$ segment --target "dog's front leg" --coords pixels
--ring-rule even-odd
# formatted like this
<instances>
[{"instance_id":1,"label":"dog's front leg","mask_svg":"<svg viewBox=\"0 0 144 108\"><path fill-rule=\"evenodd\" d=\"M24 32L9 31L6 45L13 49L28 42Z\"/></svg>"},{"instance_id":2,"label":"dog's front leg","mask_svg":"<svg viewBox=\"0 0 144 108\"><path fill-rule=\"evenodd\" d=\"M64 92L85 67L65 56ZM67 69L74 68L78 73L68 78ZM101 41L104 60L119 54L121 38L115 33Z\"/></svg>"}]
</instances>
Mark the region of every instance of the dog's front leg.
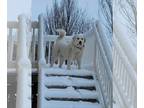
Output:
<instances>
[{"instance_id":1,"label":"dog's front leg","mask_svg":"<svg viewBox=\"0 0 144 108\"><path fill-rule=\"evenodd\" d=\"M52 55L50 65L50 67L53 67L53 65L57 59L57 56L56 55Z\"/></svg>"},{"instance_id":2,"label":"dog's front leg","mask_svg":"<svg viewBox=\"0 0 144 108\"><path fill-rule=\"evenodd\" d=\"M61 68L63 64L63 63L65 60L63 56L61 56L60 59L59 67Z\"/></svg>"},{"instance_id":3,"label":"dog's front leg","mask_svg":"<svg viewBox=\"0 0 144 108\"><path fill-rule=\"evenodd\" d=\"M81 58L77 58L77 61L78 69L81 69Z\"/></svg>"},{"instance_id":4,"label":"dog's front leg","mask_svg":"<svg viewBox=\"0 0 144 108\"><path fill-rule=\"evenodd\" d=\"M71 69L71 65L72 55L72 49L70 48L68 52L67 65L67 69L70 70Z\"/></svg>"},{"instance_id":5,"label":"dog's front leg","mask_svg":"<svg viewBox=\"0 0 144 108\"><path fill-rule=\"evenodd\" d=\"M67 69L70 70L71 68L72 55L71 52L68 57L67 64Z\"/></svg>"},{"instance_id":6,"label":"dog's front leg","mask_svg":"<svg viewBox=\"0 0 144 108\"><path fill-rule=\"evenodd\" d=\"M68 58L67 63L67 69L70 70L71 68L71 58Z\"/></svg>"},{"instance_id":7,"label":"dog's front leg","mask_svg":"<svg viewBox=\"0 0 144 108\"><path fill-rule=\"evenodd\" d=\"M52 56L51 58L50 67L53 67L54 61L54 57Z\"/></svg>"},{"instance_id":8,"label":"dog's front leg","mask_svg":"<svg viewBox=\"0 0 144 108\"><path fill-rule=\"evenodd\" d=\"M54 64L57 59L58 61L58 49L54 47L53 46L51 59L50 63L50 67L53 67L53 63Z\"/></svg>"}]
</instances>

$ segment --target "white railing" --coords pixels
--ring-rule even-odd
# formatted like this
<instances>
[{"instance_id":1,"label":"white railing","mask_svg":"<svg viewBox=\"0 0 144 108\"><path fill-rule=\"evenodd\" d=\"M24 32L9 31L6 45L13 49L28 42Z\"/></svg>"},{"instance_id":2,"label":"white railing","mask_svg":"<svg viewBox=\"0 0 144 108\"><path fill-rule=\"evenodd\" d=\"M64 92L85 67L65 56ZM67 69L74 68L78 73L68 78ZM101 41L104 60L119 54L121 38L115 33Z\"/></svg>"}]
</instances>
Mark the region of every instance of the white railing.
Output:
<instances>
[{"instance_id":1,"label":"white railing","mask_svg":"<svg viewBox=\"0 0 144 108\"><path fill-rule=\"evenodd\" d=\"M97 24L92 30L85 34L86 38L86 45L83 58L83 65L81 65L85 68L88 68L96 72L94 73L95 78L99 80L99 84L101 89L101 94L103 97L104 104L106 108L111 108L112 104L112 88L111 71L111 65L112 65L110 60L111 60L110 56L107 57L108 53L108 47L106 50L105 45L106 47L104 37L101 36L105 35L101 33L97 33L101 31L100 25L98 22ZM38 67L39 71L39 80L41 80L42 73L41 70L43 67L50 63L51 57L51 52L53 44L57 37L58 36L49 35L45 35L43 21L43 17L41 14L38 19L40 21L36 21L31 23L32 30L33 34L32 32L31 50L29 54L33 67ZM16 37L15 40L13 37L13 40L8 41L8 44L12 42L11 41L17 45L17 41ZM41 88L42 88L40 83L39 84L39 96L40 98L40 96L42 92ZM39 98L38 104L39 108L41 105L41 101L43 101ZM9 26L9 27L13 25L13 27L17 28L16 24L12 23ZM8 55L10 54L15 55L14 52L15 51L9 51ZM72 38L71 36L66 36L66 40L67 38L68 40ZM14 61L12 62L8 62L11 64L16 61L11 59L11 60L8 61ZM35 54L39 53L38 54L38 55ZM12 36L15 37L17 36ZM42 83L41 81L38 82L41 82Z\"/></svg>"},{"instance_id":2,"label":"white railing","mask_svg":"<svg viewBox=\"0 0 144 108\"><path fill-rule=\"evenodd\" d=\"M17 51L16 45L17 47L16 43L17 45L17 37L18 33L17 35L18 26L18 22L9 22L8 25L8 35L7 39L8 41L7 42L8 46L7 51L8 49L7 53L8 51L7 57L7 61L9 69L11 66L11 68L15 68L16 66L16 51L17 53L16 49Z\"/></svg>"},{"instance_id":3,"label":"white railing","mask_svg":"<svg viewBox=\"0 0 144 108\"><path fill-rule=\"evenodd\" d=\"M99 84L99 86L101 90L101 94L103 98L102 100L105 108L112 108L112 88L113 84L112 83L112 51L110 46L108 40L106 40L106 37L103 31L102 26L100 22L97 22L95 26L90 31L85 34L88 42L86 46L88 48L85 51L85 52L88 51L87 57L84 54L85 58L88 58L89 60L86 59L85 63L86 61L89 65L90 64L92 63L92 67L95 73L94 75L97 80L98 78Z\"/></svg>"},{"instance_id":4,"label":"white railing","mask_svg":"<svg viewBox=\"0 0 144 108\"><path fill-rule=\"evenodd\" d=\"M94 75L95 79L98 79L99 83L99 87L101 91L101 96L103 97L101 101L105 108L112 108L113 104L113 95L118 96L117 98L120 103L119 103L122 108L136 108L136 56L132 46L128 39L121 33L123 32L118 30L116 25L114 28L113 44L114 45L110 46L109 42L103 30L103 27L100 22L97 22L91 30L84 34L86 38L86 43L83 57L82 62L83 67L94 71ZM18 22L12 22L8 23L9 34L8 35L8 67L12 67L17 68L18 80L17 79L18 85L17 89L18 93L17 98L18 99L17 104L21 106L20 99L22 102L22 97L25 98L19 93L23 91L26 93L26 91L20 89L25 87L25 80L29 81L32 79L27 80L28 76L27 75L31 73L31 65L29 59L31 60L32 66L38 68L39 72L39 80L41 80L42 73L41 69L49 64L51 60L51 52L53 44L57 37L52 35L45 35L43 17L43 15L40 15L37 21L31 23L32 33L32 39L26 39L27 27L26 21L25 17L20 17ZM39 95L41 95L41 85L42 81L39 81ZM19 32L19 34L14 34L12 29L17 29ZM41 106L41 101L40 97L38 101L38 106ZM67 40L71 39L71 36L66 36ZM14 47L14 46L17 46L17 52ZM29 93L24 96L29 96ZM18 52L18 54L14 53ZM31 48L28 47L31 46ZM29 50L27 50L30 49L30 53ZM30 90L30 88L27 89ZM16 54L16 59L15 57Z\"/></svg>"},{"instance_id":5,"label":"white railing","mask_svg":"<svg viewBox=\"0 0 144 108\"><path fill-rule=\"evenodd\" d=\"M8 44L7 50L8 54L7 52L7 58L8 68L16 68L17 57L18 55L17 56L18 46L18 41L19 33L18 35L19 27L19 21L11 21L7 23L7 32L8 30L7 37L7 46ZM28 56L31 60L30 56L31 52L30 53L31 39L32 41L31 37L30 22L29 24L30 20L27 18L25 22L27 26L25 27L27 27L26 30L26 44Z\"/></svg>"},{"instance_id":6,"label":"white railing","mask_svg":"<svg viewBox=\"0 0 144 108\"><path fill-rule=\"evenodd\" d=\"M136 52L134 47L133 46L131 41L130 40L124 33L127 33L123 30L122 32L120 28L121 28L120 24L118 22L114 21L114 26L113 45L113 80L114 94L117 92L118 92L120 98L118 98L119 103L120 101L120 106L124 108L136 108L137 104L137 100L136 96L137 90L137 70L136 66L137 66Z\"/></svg>"},{"instance_id":7,"label":"white railing","mask_svg":"<svg viewBox=\"0 0 144 108\"><path fill-rule=\"evenodd\" d=\"M31 32L32 39L29 39L30 35L28 38L27 36L28 45L30 45L30 48L29 57L32 63L33 68L38 68L38 62L42 55L43 58L43 60L45 64L49 64L51 59L51 53L52 47L54 43L54 42L58 36L59 35L47 35L45 34L43 26L40 26L44 24L43 23L42 20L39 19L39 21L36 21L31 22L31 28L32 34ZM15 68L16 66L16 59L17 53L16 55L17 49L17 35L18 35L16 31L17 31L18 27L18 22L8 22L8 67L11 68ZM71 36L66 36L67 41L68 40L72 38ZM44 42L41 42L41 36L39 35L42 35L43 39L42 41ZM43 27L41 28L42 30L38 29L41 27L39 26ZM42 24L38 23L41 22L41 23ZM43 31L43 35L42 33ZM42 44L40 43L44 43ZM39 17L40 19L40 16ZM42 54L41 53L42 51Z\"/></svg>"},{"instance_id":8,"label":"white railing","mask_svg":"<svg viewBox=\"0 0 144 108\"><path fill-rule=\"evenodd\" d=\"M112 65L113 67L112 60L112 51L109 41L108 42L107 37L104 33L103 28L100 22L97 22L96 27L97 31L96 29L96 73L97 77L99 80L100 85L102 93L104 99L105 107L108 108L112 108L112 102L113 98L112 95L113 91L112 88L113 90L112 79ZM110 36L109 38L111 38Z\"/></svg>"},{"instance_id":9,"label":"white railing","mask_svg":"<svg viewBox=\"0 0 144 108\"><path fill-rule=\"evenodd\" d=\"M31 108L31 63L28 56L28 48L29 42L27 41L27 37L29 34L27 21L30 20L24 15L20 15L18 18L18 22L14 22L8 23L9 34L8 35L8 68L14 68L16 69L17 79L17 83L16 104L16 108ZM14 34L15 32L16 36L12 34ZM17 29L13 31L13 29ZM15 55L15 59L14 57ZM17 47L14 47L15 46Z\"/></svg>"}]
</instances>

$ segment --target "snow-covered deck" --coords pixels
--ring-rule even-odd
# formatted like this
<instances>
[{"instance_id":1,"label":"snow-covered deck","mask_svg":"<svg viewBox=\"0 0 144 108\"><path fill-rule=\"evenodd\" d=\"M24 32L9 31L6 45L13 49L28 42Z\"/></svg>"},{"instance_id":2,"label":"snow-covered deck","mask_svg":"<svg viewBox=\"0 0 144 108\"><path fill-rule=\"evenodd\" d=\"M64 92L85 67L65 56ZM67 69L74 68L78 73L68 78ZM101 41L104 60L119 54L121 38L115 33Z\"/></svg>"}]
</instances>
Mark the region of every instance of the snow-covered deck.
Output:
<instances>
[{"instance_id":1,"label":"snow-covered deck","mask_svg":"<svg viewBox=\"0 0 144 108\"><path fill-rule=\"evenodd\" d=\"M61 69L57 67L49 68L42 68L41 71L39 78L40 83L40 102L41 100L40 107L42 108L46 108L49 106L51 106L53 108L67 108L68 106L74 108L83 108L87 106L89 108L97 108L96 106L102 106L100 100L100 98L98 86L96 88L96 81L93 77L93 72L85 69L80 69L80 70L73 68L71 70L67 70L64 65L64 67ZM42 100L44 101L41 101Z\"/></svg>"},{"instance_id":2,"label":"snow-covered deck","mask_svg":"<svg viewBox=\"0 0 144 108\"><path fill-rule=\"evenodd\" d=\"M22 14L19 18L18 22L13 22L8 25L9 32L8 37L8 67L13 68L7 70L14 74L16 69L17 73L17 86L16 102L17 108L31 108L31 74L34 70L31 68L35 68L38 74L38 80L39 84L37 88L39 89L38 98L38 102L39 108L46 108L53 105L53 108L67 108L68 106L76 108L95 108L101 106L105 108L112 108L113 102L113 95L116 96L116 104L114 105L119 105L123 108L128 108L130 105L132 108L136 108L136 90L137 86L136 71L136 54L132 44L127 37L119 28L120 24L116 21L114 25L113 48L110 44L108 40L106 35L103 30L104 30L100 21L97 21L90 31L89 31L83 35L86 37L86 43L84 53L82 60L82 65L84 68L80 70L75 69L77 68L72 68L72 70L66 70L65 67L63 69L46 67L44 66L50 63L51 57L51 52L53 43L56 38L48 35L44 35L43 17L41 14L39 17L39 21L31 22L31 25L27 24L28 19L24 16ZM16 41L12 33L13 29L17 29L19 33L17 36L18 39ZM31 27L33 31L38 30L38 36L34 31L32 35L31 32L28 28ZM20 104L25 103L27 104Z\"/></svg>"}]
</instances>

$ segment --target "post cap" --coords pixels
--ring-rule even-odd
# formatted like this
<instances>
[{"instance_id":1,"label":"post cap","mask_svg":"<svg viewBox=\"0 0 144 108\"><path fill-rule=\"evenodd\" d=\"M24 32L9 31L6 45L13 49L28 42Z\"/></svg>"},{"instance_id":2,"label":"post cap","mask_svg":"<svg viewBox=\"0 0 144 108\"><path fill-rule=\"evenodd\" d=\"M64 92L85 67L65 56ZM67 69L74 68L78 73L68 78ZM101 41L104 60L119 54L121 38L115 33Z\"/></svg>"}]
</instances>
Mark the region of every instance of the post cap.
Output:
<instances>
[{"instance_id":1,"label":"post cap","mask_svg":"<svg viewBox=\"0 0 144 108\"><path fill-rule=\"evenodd\" d=\"M21 14L18 16L18 20L26 19L26 15L25 14Z\"/></svg>"}]
</instances>

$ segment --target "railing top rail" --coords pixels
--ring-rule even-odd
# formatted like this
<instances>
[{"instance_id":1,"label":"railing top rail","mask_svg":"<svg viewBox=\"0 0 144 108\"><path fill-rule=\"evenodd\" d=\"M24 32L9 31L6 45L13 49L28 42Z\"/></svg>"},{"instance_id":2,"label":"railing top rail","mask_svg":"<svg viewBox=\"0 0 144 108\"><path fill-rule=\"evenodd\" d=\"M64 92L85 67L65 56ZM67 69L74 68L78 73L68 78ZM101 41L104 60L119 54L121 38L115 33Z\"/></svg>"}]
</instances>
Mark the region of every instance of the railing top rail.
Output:
<instances>
[{"instance_id":1,"label":"railing top rail","mask_svg":"<svg viewBox=\"0 0 144 108\"><path fill-rule=\"evenodd\" d=\"M31 27L34 28L38 28L39 26L37 21L33 21L31 24Z\"/></svg>"},{"instance_id":2,"label":"railing top rail","mask_svg":"<svg viewBox=\"0 0 144 108\"><path fill-rule=\"evenodd\" d=\"M117 29L121 27L121 26L116 20L113 25L114 25L114 34L117 36L115 36L118 40L120 42L121 46L123 49L123 50L125 53L131 64L135 71L137 70L137 57L136 59L137 56L136 51L135 51L133 46L130 40L127 36L124 35L124 30L123 32L119 29ZM117 27L118 26L120 27Z\"/></svg>"},{"instance_id":3,"label":"railing top rail","mask_svg":"<svg viewBox=\"0 0 144 108\"><path fill-rule=\"evenodd\" d=\"M112 58L112 49L107 38L106 34L104 33L102 24L98 21L97 21L95 26L95 30L96 28L99 35L99 39L100 38L103 45L104 50L107 56L107 59L111 70L112 72L112 65L113 65L112 61L113 63ZM110 38L112 38L111 36Z\"/></svg>"},{"instance_id":4,"label":"railing top rail","mask_svg":"<svg viewBox=\"0 0 144 108\"><path fill-rule=\"evenodd\" d=\"M18 21L8 21L7 24L7 28L18 28ZM38 28L39 27L38 22L39 21L32 21L31 23L31 27L34 28Z\"/></svg>"},{"instance_id":5,"label":"railing top rail","mask_svg":"<svg viewBox=\"0 0 144 108\"><path fill-rule=\"evenodd\" d=\"M10 21L7 23L7 27L10 28L18 28L18 22L16 21Z\"/></svg>"},{"instance_id":6,"label":"railing top rail","mask_svg":"<svg viewBox=\"0 0 144 108\"><path fill-rule=\"evenodd\" d=\"M59 35L44 35L44 42L49 41L55 41L58 36ZM71 40L73 36L65 36L65 40ZM14 41L17 41L17 37L16 39L17 35L16 34L11 36L14 38ZM38 34L34 36L36 36L36 38L38 38ZM39 41L37 39L34 41ZM32 41L33 41L33 40L32 39Z\"/></svg>"}]
</instances>

